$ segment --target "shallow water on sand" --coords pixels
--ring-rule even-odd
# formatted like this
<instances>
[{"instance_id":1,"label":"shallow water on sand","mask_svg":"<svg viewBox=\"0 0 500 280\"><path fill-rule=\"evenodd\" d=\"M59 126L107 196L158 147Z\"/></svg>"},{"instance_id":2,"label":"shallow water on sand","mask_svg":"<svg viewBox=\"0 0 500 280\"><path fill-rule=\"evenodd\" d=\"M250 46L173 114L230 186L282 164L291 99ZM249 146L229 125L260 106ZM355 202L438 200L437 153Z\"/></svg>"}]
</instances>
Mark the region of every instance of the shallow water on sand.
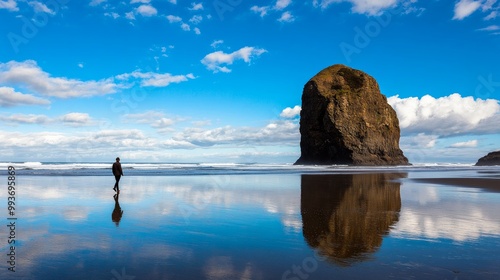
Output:
<instances>
[{"instance_id":1,"label":"shallow water on sand","mask_svg":"<svg viewBox=\"0 0 500 280\"><path fill-rule=\"evenodd\" d=\"M9 271L6 226L1 231L0 279L294 279L475 279L500 279L500 193L476 188L469 188L415 181L411 178L462 177L463 171L390 172L383 173L327 174L272 174L185 176L126 176L122 178L120 195L114 198L113 176L21 176L17 179L16 272ZM7 191L2 191L0 197L7 208ZM471 176L491 176L473 171L468 171Z\"/></svg>"}]
</instances>

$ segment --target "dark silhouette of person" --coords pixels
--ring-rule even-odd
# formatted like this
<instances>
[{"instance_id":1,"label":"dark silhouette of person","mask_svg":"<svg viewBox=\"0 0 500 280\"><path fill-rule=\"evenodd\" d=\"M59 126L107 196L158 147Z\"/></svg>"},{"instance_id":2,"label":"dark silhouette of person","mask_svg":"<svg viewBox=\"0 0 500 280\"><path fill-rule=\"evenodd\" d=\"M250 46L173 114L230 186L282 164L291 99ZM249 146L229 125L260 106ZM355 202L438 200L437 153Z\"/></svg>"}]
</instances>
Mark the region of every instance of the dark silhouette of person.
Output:
<instances>
[{"instance_id":1,"label":"dark silhouette of person","mask_svg":"<svg viewBox=\"0 0 500 280\"><path fill-rule=\"evenodd\" d=\"M112 220L116 225L118 227L123 214L123 211L120 206L119 201L119 193L113 195L113 197L115 201L115 205L114 209L112 213Z\"/></svg>"},{"instance_id":2,"label":"dark silhouette of person","mask_svg":"<svg viewBox=\"0 0 500 280\"><path fill-rule=\"evenodd\" d=\"M113 175L115 176L115 180L116 180L113 190L115 190L115 192L119 192L119 182L122 175L123 177L123 173L122 168L120 163L120 159L118 156L116 159L116 162L113 163L112 168Z\"/></svg>"}]
</instances>

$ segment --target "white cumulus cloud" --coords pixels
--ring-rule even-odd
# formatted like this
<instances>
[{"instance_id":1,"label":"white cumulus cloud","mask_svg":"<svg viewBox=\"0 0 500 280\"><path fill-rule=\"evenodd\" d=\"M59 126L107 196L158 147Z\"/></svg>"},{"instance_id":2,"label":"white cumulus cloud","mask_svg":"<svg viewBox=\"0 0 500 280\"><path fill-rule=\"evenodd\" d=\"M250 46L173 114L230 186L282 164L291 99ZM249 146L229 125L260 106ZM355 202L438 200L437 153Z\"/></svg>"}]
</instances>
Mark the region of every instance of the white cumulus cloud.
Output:
<instances>
[{"instance_id":1,"label":"white cumulus cloud","mask_svg":"<svg viewBox=\"0 0 500 280\"><path fill-rule=\"evenodd\" d=\"M136 8L136 13L137 13L143 16L148 17L149 17L157 15L157 9L150 5L142 5Z\"/></svg>"},{"instance_id":2,"label":"white cumulus cloud","mask_svg":"<svg viewBox=\"0 0 500 280\"><path fill-rule=\"evenodd\" d=\"M292 2L291 0L277 0L275 6L273 7L277 10L282 10L288 7Z\"/></svg>"},{"instance_id":3,"label":"white cumulus cloud","mask_svg":"<svg viewBox=\"0 0 500 280\"><path fill-rule=\"evenodd\" d=\"M288 12L284 12L278 20L280 22L293 22L295 19L293 15L290 12L286 11Z\"/></svg>"},{"instance_id":4,"label":"white cumulus cloud","mask_svg":"<svg viewBox=\"0 0 500 280\"><path fill-rule=\"evenodd\" d=\"M0 9L6 9L10 11L19 11L16 0L0 0Z\"/></svg>"},{"instance_id":5,"label":"white cumulus cloud","mask_svg":"<svg viewBox=\"0 0 500 280\"><path fill-rule=\"evenodd\" d=\"M181 29L185 31L190 31L190 27L189 24L183 23L181 25Z\"/></svg>"},{"instance_id":6,"label":"white cumulus cloud","mask_svg":"<svg viewBox=\"0 0 500 280\"><path fill-rule=\"evenodd\" d=\"M289 107L286 108L281 112L280 117L287 118L294 118L300 115L301 110L301 106L297 105L293 108Z\"/></svg>"},{"instance_id":7,"label":"white cumulus cloud","mask_svg":"<svg viewBox=\"0 0 500 280\"><path fill-rule=\"evenodd\" d=\"M497 126L488 124L499 119L500 107L498 100L489 99L485 100L471 97L463 97L459 94L455 93L445 97L435 98L427 94L421 98L412 97L408 98L399 98L399 96L393 96L388 98L388 103L394 108L397 113L403 134L414 134L423 133L431 135L448 136L475 133L495 133L500 132Z\"/></svg>"},{"instance_id":8,"label":"white cumulus cloud","mask_svg":"<svg viewBox=\"0 0 500 280\"><path fill-rule=\"evenodd\" d=\"M85 113L68 113L68 114L61 116L60 119L63 123L71 124L76 125L80 125L89 124L91 121L89 114Z\"/></svg>"},{"instance_id":9,"label":"white cumulus cloud","mask_svg":"<svg viewBox=\"0 0 500 280\"><path fill-rule=\"evenodd\" d=\"M205 65L207 69L213 71L214 73L219 72L223 72L227 73L232 71L226 65L232 65L234 61L238 60L242 60L247 63L251 63L251 59L260 56L268 50L252 47L247 46L228 54L221 51L214 52L206 55L200 62Z\"/></svg>"}]
</instances>

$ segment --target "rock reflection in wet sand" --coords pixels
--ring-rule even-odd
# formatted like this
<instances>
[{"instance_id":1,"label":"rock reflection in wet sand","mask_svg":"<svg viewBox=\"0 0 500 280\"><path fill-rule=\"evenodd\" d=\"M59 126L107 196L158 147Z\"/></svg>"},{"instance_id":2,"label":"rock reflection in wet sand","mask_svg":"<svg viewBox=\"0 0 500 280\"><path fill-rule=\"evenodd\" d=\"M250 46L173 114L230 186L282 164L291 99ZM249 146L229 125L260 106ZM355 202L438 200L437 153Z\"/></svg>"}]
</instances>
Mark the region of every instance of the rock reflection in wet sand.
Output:
<instances>
[{"instance_id":1,"label":"rock reflection in wet sand","mask_svg":"<svg viewBox=\"0 0 500 280\"><path fill-rule=\"evenodd\" d=\"M401 207L400 184L396 179L408 177L406 173L381 173L377 174L349 174L327 175L301 175L301 212L303 223L303 234L309 246L318 250L321 255L341 266L347 266L355 262L368 259L372 253L376 252L381 245L383 236L387 234L393 225L397 224Z\"/></svg>"}]
</instances>

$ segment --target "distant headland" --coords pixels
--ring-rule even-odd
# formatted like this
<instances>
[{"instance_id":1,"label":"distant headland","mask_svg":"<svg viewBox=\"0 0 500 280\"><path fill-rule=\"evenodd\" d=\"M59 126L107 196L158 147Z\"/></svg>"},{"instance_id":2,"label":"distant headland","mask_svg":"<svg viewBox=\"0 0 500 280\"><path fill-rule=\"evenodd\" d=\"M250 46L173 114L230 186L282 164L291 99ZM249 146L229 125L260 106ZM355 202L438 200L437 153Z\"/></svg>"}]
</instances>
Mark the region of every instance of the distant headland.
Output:
<instances>
[{"instance_id":1,"label":"distant headland","mask_svg":"<svg viewBox=\"0 0 500 280\"><path fill-rule=\"evenodd\" d=\"M474 165L479 166L492 166L499 165L500 167L500 151L495 151L497 152L492 152L485 156L479 159L477 163Z\"/></svg>"}]
</instances>

